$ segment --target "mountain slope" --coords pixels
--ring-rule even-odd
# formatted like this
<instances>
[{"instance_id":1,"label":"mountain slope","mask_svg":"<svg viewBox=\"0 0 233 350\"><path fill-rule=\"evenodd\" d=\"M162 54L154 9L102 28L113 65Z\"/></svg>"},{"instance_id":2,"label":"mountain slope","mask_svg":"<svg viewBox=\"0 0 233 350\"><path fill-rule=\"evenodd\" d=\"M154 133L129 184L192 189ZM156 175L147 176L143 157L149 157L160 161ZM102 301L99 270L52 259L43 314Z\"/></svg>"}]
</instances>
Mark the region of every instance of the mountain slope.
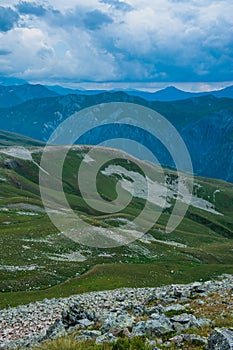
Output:
<instances>
[{"instance_id":1,"label":"mountain slope","mask_svg":"<svg viewBox=\"0 0 233 350\"><path fill-rule=\"evenodd\" d=\"M4 130L0 130L0 146L16 146L14 145L21 146L43 146L44 144L43 142L32 139L19 134L14 133L5 131Z\"/></svg>"},{"instance_id":2,"label":"mountain slope","mask_svg":"<svg viewBox=\"0 0 233 350\"><path fill-rule=\"evenodd\" d=\"M42 205L38 183L39 164L43 149L35 147L27 148L13 146L0 148L0 218L1 264L0 268L2 299L9 302L8 294L4 292L32 290L41 297L45 297L48 291L35 292L55 285L49 294L54 295L64 294L69 295L73 292L113 288L125 286L154 286L162 283L185 282L201 278L205 278L229 271L233 268L232 253L233 231L233 185L224 182L210 179L195 178L193 200L185 218L173 233L165 233L165 227L177 196L175 181L177 175L172 171L165 169L164 183L153 182L154 192L162 195L152 195L149 200L155 213L160 209L160 201L167 185L169 190L166 199L166 205L159 219L145 236L125 246L112 248L96 248L82 245L70 239L64 234L59 233L50 221ZM95 159L90 160L86 155L90 148L83 146L75 146L68 152L63 170L63 187L68 201L75 213L91 224L88 235L100 234L104 240L111 234L117 240L116 232L128 225L141 211L145 203L144 196L138 193L126 208L115 214L101 213L88 206L81 195L77 180L77 174L81 162L86 162L91 171L93 164L107 152L116 160L104 165L97 177L98 190L102 197L109 202L116 198L116 184L119 179L123 192L123 201L126 193L131 193L129 175L133 182L143 177L133 162L125 162L121 152L108 149L99 148ZM51 147L51 168L57 164L57 157L60 153L60 147ZM51 198L58 206L60 195L54 189L48 188ZM151 178L159 171L157 167L146 164ZM15 296L24 300L31 295L22 293ZM67 214L60 207L58 215L65 218ZM138 227L132 226L128 234L134 234ZM66 284L58 285L66 280Z\"/></svg>"},{"instance_id":3,"label":"mountain slope","mask_svg":"<svg viewBox=\"0 0 233 350\"><path fill-rule=\"evenodd\" d=\"M219 98L233 98L233 86L230 86L219 90L208 92L212 95Z\"/></svg>"},{"instance_id":4,"label":"mountain slope","mask_svg":"<svg viewBox=\"0 0 233 350\"><path fill-rule=\"evenodd\" d=\"M24 85L20 85L4 86L0 85L0 107L4 108L13 106L18 105L26 101L38 98L54 97L59 95L55 91L51 91L42 85L38 84L33 85L31 84L22 84Z\"/></svg>"},{"instance_id":5,"label":"mountain slope","mask_svg":"<svg viewBox=\"0 0 233 350\"><path fill-rule=\"evenodd\" d=\"M136 90L134 92L133 90L128 92L131 95L137 96L145 99L149 101L171 101L184 100L190 98L197 97L205 95L205 92L195 93L188 92L178 89L174 86L170 86L163 89L159 90L155 92L148 92Z\"/></svg>"},{"instance_id":6,"label":"mountain slope","mask_svg":"<svg viewBox=\"0 0 233 350\"><path fill-rule=\"evenodd\" d=\"M0 76L0 84L5 86L20 85L27 84L28 82L26 80L19 78L14 77Z\"/></svg>"}]
</instances>

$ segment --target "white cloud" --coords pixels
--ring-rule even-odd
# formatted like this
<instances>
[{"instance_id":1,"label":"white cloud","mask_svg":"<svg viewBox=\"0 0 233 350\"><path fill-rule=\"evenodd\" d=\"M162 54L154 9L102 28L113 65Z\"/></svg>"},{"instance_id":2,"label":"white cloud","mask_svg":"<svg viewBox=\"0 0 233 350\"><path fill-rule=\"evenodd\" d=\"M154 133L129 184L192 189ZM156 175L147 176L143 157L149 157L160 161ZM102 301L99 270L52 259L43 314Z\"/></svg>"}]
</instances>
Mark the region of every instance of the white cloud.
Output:
<instances>
[{"instance_id":1,"label":"white cloud","mask_svg":"<svg viewBox=\"0 0 233 350\"><path fill-rule=\"evenodd\" d=\"M46 12L40 11L41 15L21 14L18 26L5 33L0 33L0 48L11 54L0 56L1 72L32 80L39 79L71 81L115 81L119 80L126 81L208 81L233 80L233 19L231 14L233 10L233 5L226 0L213 1L205 0L201 1L193 0L182 1L174 0L128 0L124 2L119 0L110 1L106 0L87 0L84 4L83 0L50 0L44 1L28 1L44 8ZM7 7L17 5L18 1L4 1L0 4Z\"/></svg>"}]
</instances>

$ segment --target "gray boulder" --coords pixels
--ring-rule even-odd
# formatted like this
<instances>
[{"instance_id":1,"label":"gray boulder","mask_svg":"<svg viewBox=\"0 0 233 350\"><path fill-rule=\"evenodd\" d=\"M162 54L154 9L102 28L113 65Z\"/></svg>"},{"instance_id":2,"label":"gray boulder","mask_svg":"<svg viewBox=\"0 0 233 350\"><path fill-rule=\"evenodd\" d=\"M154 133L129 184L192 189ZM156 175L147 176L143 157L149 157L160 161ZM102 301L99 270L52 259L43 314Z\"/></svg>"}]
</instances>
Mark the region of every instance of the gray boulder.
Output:
<instances>
[{"instance_id":1,"label":"gray boulder","mask_svg":"<svg viewBox=\"0 0 233 350\"><path fill-rule=\"evenodd\" d=\"M84 324L85 323L95 322L96 320L96 316L94 312L92 312L88 311L81 307L77 304L73 304L75 305L70 306L68 310L64 310L62 313L62 322L65 326L66 328L73 327L78 324L82 325L83 320L85 320Z\"/></svg>"},{"instance_id":2,"label":"gray boulder","mask_svg":"<svg viewBox=\"0 0 233 350\"><path fill-rule=\"evenodd\" d=\"M197 344L202 345L206 345L207 343L207 339L204 337L202 337L196 334L185 334L183 335L182 336L184 341L186 341L190 343L195 343L197 346Z\"/></svg>"},{"instance_id":3,"label":"gray boulder","mask_svg":"<svg viewBox=\"0 0 233 350\"><path fill-rule=\"evenodd\" d=\"M122 313L121 315L113 314L114 315L109 315L104 321L102 325L101 330L102 332L106 332L112 329L113 328L118 328L122 330L128 327L130 327L130 328L134 325L135 321L135 317L131 315L128 313Z\"/></svg>"},{"instance_id":4,"label":"gray boulder","mask_svg":"<svg viewBox=\"0 0 233 350\"><path fill-rule=\"evenodd\" d=\"M233 330L232 330L225 328L216 328L211 334L208 340L208 345L207 350L233 350Z\"/></svg>"},{"instance_id":5,"label":"gray boulder","mask_svg":"<svg viewBox=\"0 0 233 350\"><path fill-rule=\"evenodd\" d=\"M96 342L97 346L98 344L111 343L116 343L118 339L119 338L115 337L112 333L107 333L105 334L100 336L96 338Z\"/></svg>"},{"instance_id":6,"label":"gray boulder","mask_svg":"<svg viewBox=\"0 0 233 350\"><path fill-rule=\"evenodd\" d=\"M175 329L175 330L179 332L180 331L186 330L193 327L199 327L198 319L194 316L192 314L182 313L184 314L176 315L170 318L171 323L172 322Z\"/></svg>"},{"instance_id":7,"label":"gray boulder","mask_svg":"<svg viewBox=\"0 0 233 350\"><path fill-rule=\"evenodd\" d=\"M55 338L60 337L66 335L66 330L64 326L64 325L61 320L56 320L54 324L50 326L46 333L45 338L46 339L57 339Z\"/></svg>"},{"instance_id":8,"label":"gray boulder","mask_svg":"<svg viewBox=\"0 0 233 350\"><path fill-rule=\"evenodd\" d=\"M146 321L142 321L138 322L133 328L132 331L132 336L142 336L146 335Z\"/></svg>"},{"instance_id":9,"label":"gray boulder","mask_svg":"<svg viewBox=\"0 0 233 350\"><path fill-rule=\"evenodd\" d=\"M181 313L186 311L186 309L183 305L177 304L172 304L168 306L167 306L164 311L165 311L166 314L168 312Z\"/></svg>"},{"instance_id":10,"label":"gray boulder","mask_svg":"<svg viewBox=\"0 0 233 350\"><path fill-rule=\"evenodd\" d=\"M94 325L94 322L89 320L89 319L86 318L84 319L77 320L77 323L82 326L82 327L87 328Z\"/></svg>"},{"instance_id":11,"label":"gray boulder","mask_svg":"<svg viewBox=\"0 0 233 350\"><path fill-rule=\"evenodd\" d=\"M93 339L97 339L96 338L101 336L101 332L97 330L84 330L82 331L81 331L79 335L75 335L75 340L82 341L88 341Z\"/></svg>"},{"instance_id":12,"label":"gray boulder","mask_svg":"<svg viewBox=\"0 0 233 350\"><path fill-rule=\"evenodd\" d=\"M164 315L156 314L152 314L150 318L146 321L141 321L136 324L133 328L132 331L132 335L135 336L141 336L146 335L151 337L154 336L158 336L167 334L173 331L173 326L169 319Z\"/></svg>"},{"instance_id":13,"label":"gray boulder","mask_svg":"<svg viewBox=\"0 0 233 350\"><path fill-rule=\"evenodd\" d=\"M163 306L160 304L156 305L158 306L154 306L146 307L145 311L145 315L150 315L156 313L164 313L165 309L164 306Z\"/></svg>"}]
</instances>

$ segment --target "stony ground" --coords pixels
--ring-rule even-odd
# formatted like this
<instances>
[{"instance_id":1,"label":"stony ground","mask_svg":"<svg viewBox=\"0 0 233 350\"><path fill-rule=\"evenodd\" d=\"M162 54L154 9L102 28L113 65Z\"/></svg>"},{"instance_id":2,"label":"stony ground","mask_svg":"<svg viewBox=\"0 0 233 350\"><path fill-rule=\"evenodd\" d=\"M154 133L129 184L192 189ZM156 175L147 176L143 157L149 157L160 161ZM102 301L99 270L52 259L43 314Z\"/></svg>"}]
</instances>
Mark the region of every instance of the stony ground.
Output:
<instances>
[{"instance_id":1,"label":"stony ground","mask_svg":"<svg viewBox=\"0 0 233 350\"><path fill-rule=\"evenodd\" d=\"M96 344L102 344L106 342L116 342L119 337L126 337L145 336L148 342L156 349L167 347L190 349L199 349L206 348L209 335L215 327L227 327L229 332L229 344L232 340L232 347L228 348L233 350L233 338L231 330L233 326L233 275L225 275L218 279L201 283L197 282L187 285L172 285L158 288L120 289L112 291L96 292L57 299L45 300L18 307L0 310L0 349L12 349L18 346L24 348L39 344L44 340L53 339L74 332L77 340L95 340ZM186 345L194 343L198 347L185 347Z\"/></svg>"}]
</instances>

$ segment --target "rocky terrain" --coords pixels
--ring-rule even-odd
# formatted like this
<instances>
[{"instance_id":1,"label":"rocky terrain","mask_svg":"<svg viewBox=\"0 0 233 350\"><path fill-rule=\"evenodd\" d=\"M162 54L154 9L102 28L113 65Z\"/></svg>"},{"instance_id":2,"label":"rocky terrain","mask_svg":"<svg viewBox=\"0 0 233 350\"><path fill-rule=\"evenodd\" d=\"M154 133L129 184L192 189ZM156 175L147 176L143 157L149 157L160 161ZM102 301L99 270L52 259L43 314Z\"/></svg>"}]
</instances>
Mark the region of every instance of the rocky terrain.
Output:
<instances>
[{"instance_id":1,"label":"rocky terrain","mask_svg":"<svg viewBox=\"0 0 233 350\"><path fill-rule=\"evenodd\" d=\"M30 348L43 342L72 334L77 342L92 340L97 344L114 343L120 338L143 337L149 349L210 349L229 350L233 348L233 275L224 275L217 279L205 282L197 282L186 285L172 285L156 288L142 288L132 289L126 288L108 291L76 295L66 298L39 301L26 305L0 310L0 349Z\"/></svg>"}]
</instances>

